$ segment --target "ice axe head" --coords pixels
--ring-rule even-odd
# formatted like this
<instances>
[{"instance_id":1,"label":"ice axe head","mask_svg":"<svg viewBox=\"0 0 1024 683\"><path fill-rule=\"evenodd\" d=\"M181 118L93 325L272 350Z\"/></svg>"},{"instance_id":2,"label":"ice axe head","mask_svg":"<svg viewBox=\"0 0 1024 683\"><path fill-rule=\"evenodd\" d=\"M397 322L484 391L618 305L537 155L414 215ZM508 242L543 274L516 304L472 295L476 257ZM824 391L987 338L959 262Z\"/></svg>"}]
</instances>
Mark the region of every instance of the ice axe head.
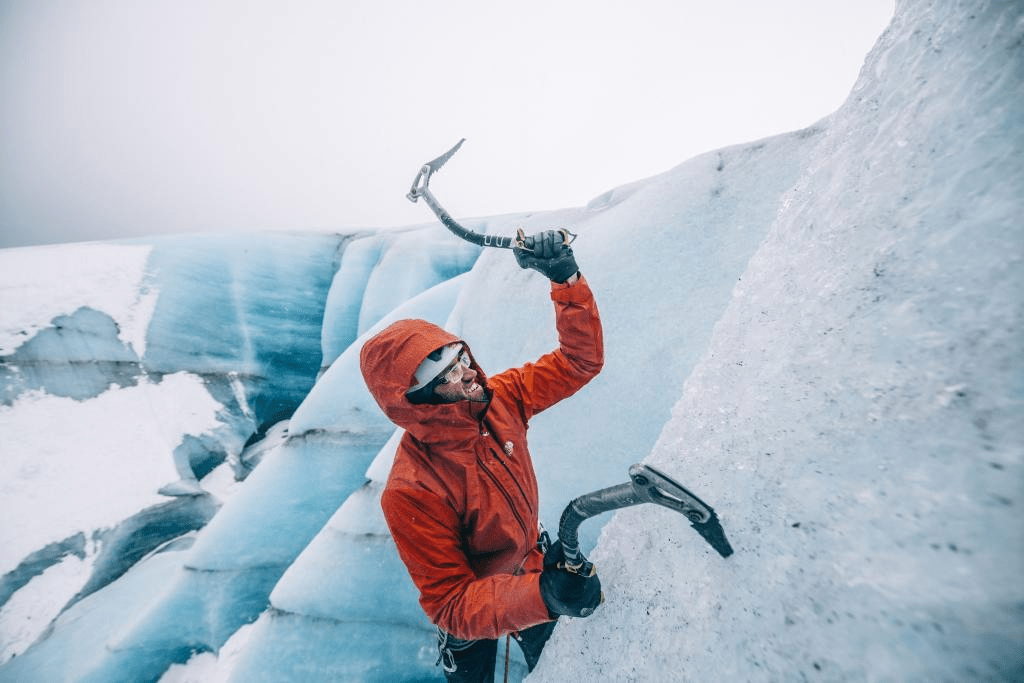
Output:
<instances>
[{"instance_id":1,"label":"ice axe head","mask_svg":"<svg viewBox=\"0 0 1024 683\"><path fill-rule=\"evenodd\" d=\"M406 195L409 200L415 203L424 190L428 187L430 179L433 173L439 170L448 160L461 146L465 140L464 137L449 150L440 156L430 161L423 165L415 177L411 187L410 192Z\"/></svg>"},{"instance_id":2,"label":"ice axe head","mask_svg":"<svg viewBox=\"0 0 1024 683\"><path fill-rule=\"evenodd\" d=\"M660 505L681 513L694 524L705 524L711 517L710 509L686 489L663 473L648 465L635 464L629 468L629 473L635 493L641 501Z\"/></svg>"},{"instance_id":3,"label":"ice axe head","mask_svg":"<svg viewBox=\"0 0 1024 683\"><path fill-rule=\"evenodd\" d=\"M641 500L663 506L681 513L691 522L691 526L725 559L734 552L713 509L688 490L667 476L649 465L634 464L630 469L629 473L635 494Z\"/></svg>"},{"instance_id":4,"label":"ice axe head","mask_svg":"<svg viewBox=\"0 0 1024 683\"><path fill-rule=\"evenodd\" d=\"M729 557L733 552L713 509L691 492L663 473L648 465L635 464L629 468L630 481L586 494L575 499L563 510L559 525L559 538L568 564L577 565L586 561L579 547L578 532L579 525L585 520L605 512L644 503L650 503L671 509L684 515L699 534L723 557Z\"/></svg>"}]
</instances>

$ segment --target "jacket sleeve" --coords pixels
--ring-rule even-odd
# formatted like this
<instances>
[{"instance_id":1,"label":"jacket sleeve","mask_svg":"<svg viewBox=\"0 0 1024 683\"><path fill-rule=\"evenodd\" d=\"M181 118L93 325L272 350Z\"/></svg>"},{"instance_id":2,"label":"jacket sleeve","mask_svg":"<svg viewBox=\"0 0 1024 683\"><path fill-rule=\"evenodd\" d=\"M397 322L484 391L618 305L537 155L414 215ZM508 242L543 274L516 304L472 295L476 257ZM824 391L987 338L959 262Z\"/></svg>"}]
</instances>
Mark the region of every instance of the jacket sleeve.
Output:
<instances>
[{"instance_id":1,"label":"jacket sleeve","mask_svg":"<svg viewBox=\"0 0 1024 683\"><path fill-rule=\"evenodd\" d=\"M600 317L593 294L583 275L572 285L552 283L551 296L555 309L559 348L532 363L500 373L490 380L504 386L518 401L522 407L525 420L574 394L601 371L604 360L603 333Z\"/></svg>"},{"instance_id":2,"label":"jacket sleeve","mask_svg":"<svg viewBox=\"0 0 1024 683\"><path fill-rule=\"evenodd\" d=\"M500 575L477 578L467 561L459 534L460 522L454 510L436 495L422 490L413 491L402 487L385 489L381 502L384 515L400 555L420 593L420 604L433 623L461 640L492 639L551 620L540 592L539 573Z\"/></svg>"}]
</instances>

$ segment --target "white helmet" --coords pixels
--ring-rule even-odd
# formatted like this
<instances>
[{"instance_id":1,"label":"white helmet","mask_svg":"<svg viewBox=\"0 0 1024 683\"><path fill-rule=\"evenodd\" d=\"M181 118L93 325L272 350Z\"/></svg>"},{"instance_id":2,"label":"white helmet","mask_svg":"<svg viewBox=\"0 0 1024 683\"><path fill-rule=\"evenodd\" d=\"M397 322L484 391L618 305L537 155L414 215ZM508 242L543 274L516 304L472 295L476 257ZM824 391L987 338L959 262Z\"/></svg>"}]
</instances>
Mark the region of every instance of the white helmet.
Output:
<instances>
[{"instance_id":1,"label":"white helmet","mask_svg":"<svg viewBox=\"0 0 1024 683\"><path fill-rule=\"evenodd\" d=\"M463 347L462 343L452 343L435 350L426 357L416 370L415 377L416 383L406 393L411 393L421 389L438 377L461 352Z\"/></svg>"}]
</instances>

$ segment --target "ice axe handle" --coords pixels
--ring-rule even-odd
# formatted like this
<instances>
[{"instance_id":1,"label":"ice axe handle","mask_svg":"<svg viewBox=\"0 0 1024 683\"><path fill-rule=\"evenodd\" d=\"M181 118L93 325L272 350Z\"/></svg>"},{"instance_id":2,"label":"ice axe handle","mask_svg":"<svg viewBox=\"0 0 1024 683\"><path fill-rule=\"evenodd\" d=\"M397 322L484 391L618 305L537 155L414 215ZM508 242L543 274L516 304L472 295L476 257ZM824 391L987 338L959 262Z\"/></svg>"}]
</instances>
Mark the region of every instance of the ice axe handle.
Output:
<instances>
[{"instance_id":1,"label":"ice axe handle","mask_svg":"<svg viewBox=\"0 0 1024 683\"><path fill-rule=\"evenodd\" d=\"M516 246L514 238L477 233L461 225L443 208L429 188L429 184L432 177L459 149L465 140L464 137L445 153L423 165L418 172L406 197L412 202L417 202L419 198L423 198L425 202L443 225L460 238L482 247L494 247L511 249Z\"/></svg>"},{"instance_id":2,"label":"ice axe handle","mask_svg":"<svg viewBox=\"0 0 1024 683\"><path fill-rule=\"evenodd\" d=\"M406 198L415 204L421 197L441 223L457 236L469 242L482 247L491 247L509 249L524 248L532 252L534 245L533 237L518 236L514 237L478 233L460 224L441 205L430 189L429 183L433 175L459 150L465 139L463 138L445 153L423 165L415 177ZM568 245L576 236L567 230L563 230L563 241Z\"/></svg>"},{"instance_id":3,"label":"ice axe handle","mask_svg":"<svg viewBox=\"0 0 1024 683\"><path fill-rule=\"evenodd\" d=\"M482 247L493 247L511 249L516 246L515 238L474 232L458 223L439 203L429 188L424 186L415 191L416 198L422 197L443 225L448 228L451 232L462 239Z\"/></svg>"},{"instance_id":4,"label":"ice axe handle","mask_svg":"<svg viewBox=\"0 0 1024 683\"><path fill-rule=\"evenodd\" d=\"M632 483L625 483L588 493L573 500L563 511L559 524L558 537L564 552L566 567L577 573L588 575L592 569L592 565L584 556L579 547L578 528L583 521L608 511L643 502L635 499Z\"/></svg>"}]
</instances>

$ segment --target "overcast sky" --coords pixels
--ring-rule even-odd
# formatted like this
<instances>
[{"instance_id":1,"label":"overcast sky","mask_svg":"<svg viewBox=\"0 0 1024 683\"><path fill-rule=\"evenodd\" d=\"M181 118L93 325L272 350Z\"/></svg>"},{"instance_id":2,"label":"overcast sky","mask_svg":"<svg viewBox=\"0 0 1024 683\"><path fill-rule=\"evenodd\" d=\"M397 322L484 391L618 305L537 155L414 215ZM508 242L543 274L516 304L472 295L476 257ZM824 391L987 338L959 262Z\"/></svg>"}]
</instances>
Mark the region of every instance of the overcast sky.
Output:
<instances>
[{"instance_id":1,"label":"overcast sky","mask_svg":"<svg viewBox=\"0 0 1024 683\"><path fill-rule=\"evenodd\" d=\"M430 186L456 218L580 206L613 187L659 173L703 152L805 127L839 108L854 84L865 56L892 17L893 0L630 0L525 0L503 4L476 1L343 0L0 0L0 247L175 232L285 229L338 230L432 222L428 207L404 199L418 168L465 136L468 142Z\"/></svg>"}]
</instances>

